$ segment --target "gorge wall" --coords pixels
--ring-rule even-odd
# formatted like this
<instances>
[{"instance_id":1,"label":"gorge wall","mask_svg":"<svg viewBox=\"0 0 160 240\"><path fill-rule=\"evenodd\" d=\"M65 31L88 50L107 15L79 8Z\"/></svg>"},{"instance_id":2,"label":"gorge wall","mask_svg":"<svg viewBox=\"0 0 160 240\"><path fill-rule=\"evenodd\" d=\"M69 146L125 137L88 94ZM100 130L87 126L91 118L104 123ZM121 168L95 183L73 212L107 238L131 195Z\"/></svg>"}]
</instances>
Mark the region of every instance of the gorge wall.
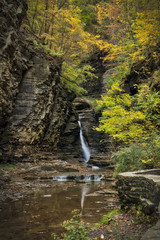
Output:
<instances>
[{"instance_id":1,"label":"gorge wall","mask_svg":"<svg viewBox=\"0 0 160 240\"><path fill-rule=\"evenodd\" d=\"M75 119L76 123L74 129L74 135L78 140L79 131L76 117L72 103L74 96L68 93L67 89L60 83L59 73L61 70L61 59L54 57L48 57L41 51L35 51L31 41L27 40L28 34L25 30L20 28L23 20L26 16L27 6L25 0L2 0L0 3L0 20L0 79L0 143L1 153L4 157L14 155L16 151L20 151L22 155L26 153L30 147L34 150L31 146L37 146L43 148L48 148L55 149L60 139L61 134L64 130L71 117Z\"/></svg>"},{"instance_id":2,"label":"gorge wall","mask_svg":"<svg viewBox=\"0 0 160 240\"><path fill-rule=\"evenodd\" d=\"M25 0L2 0L0 3L1 12L0 13L0 97L0 151L1 159L10 160L12 155L13 160L20 160L24 156L40 150L47 151L56 151L64 156L72 158L77 158L81 155L79 133L78 119L80 114L82 119L83 132L87 140L93 154L110 151L110 139L106 137L92 129L98 124L99 113L96 113L88 103L79 103L82 107L81 109L75 108L75 102L73 105L74 94L68 93L68 91L60 81L61 66L62 62L61 58L56 57L46 56L42 50L34 48L32 39L36 38L22 25L26 20L27 5ZM88 92L88 96L92 98L99 98L101 94L105 91L103 76L106 71L106 67L100 59L99 52L90 57L87 63L94 67L97 78L89 81L83 86Z\"/></svg>"}]
</instances>

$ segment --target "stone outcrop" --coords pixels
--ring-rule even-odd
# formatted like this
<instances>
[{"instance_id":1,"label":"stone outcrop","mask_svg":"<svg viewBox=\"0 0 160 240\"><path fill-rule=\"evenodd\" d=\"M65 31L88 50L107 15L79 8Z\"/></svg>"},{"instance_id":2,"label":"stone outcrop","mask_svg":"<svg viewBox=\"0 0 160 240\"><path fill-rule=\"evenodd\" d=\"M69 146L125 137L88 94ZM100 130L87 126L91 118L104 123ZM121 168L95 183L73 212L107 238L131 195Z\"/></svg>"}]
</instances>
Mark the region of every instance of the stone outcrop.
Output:
<instances>
[{"instance_id":1,"label":"stone outcrop","mask_svg":"<svg viewBox=\"0 0 160 240\"><path fill-rule=\"evenodd\" d=\"M118 175L118 180L117 184L118 188L118 193L121 201L123 205L130 203L135 203L137 204L138 202L144 205L144 210L148 214L155 214L158 219L156 225L151 228L145 233L141 239L142 240L156 240L160 239L160 169L153 169L151 170L145 170L134 172L128 172L122 173Z\"/></svg>"},{"instance_id":2,"label":"stone outcrop","mask_svg":"<svg viewBox=\"0 0 160 240\"><path fill-rule=\"evenodd\" d=\"M54 57L50 57L45 55L42 50L34 50L34 48L31 40L25 40L25 36L28 38L29 33L22 29L20 27L26 14L27 6L25 0L2 0L0 4L1 11L0 16L0 72L1 79L0 84L0 148L4 155L8 154L10 155L19 150L24 155L27 151L28 146L39 146L42 148L48 148L55 149L60 140L60 137L72 117L76 118L72 103L74 96L67 91L60 81L59 73L61 70L61 59ZM76 119L75 128L70 130L74 139L74 131L76 127L78 133L78 124Z\"/></svg>"},{"instance_id":3,"label":"stone outcrop","mask_svg":"<svg viewBox=\"0 0 160 240\"><path fill-rule=\"evenodd\" d=\"M145 59L141 60L137 63L133 64L130 73L124 80L124 90L128 93L132 95L136 94L138 90L138 88L139 87L135 86L145 82L146 80L149 81L155 71L158 70L159 72L160 64L160 60L159 58L155 58L151 55L149 54ZM151 87L157 90L155 91L160 91L160 86L159 81L153 81L151 85L153 86ZM157 49L157 54L160 54L160 50Z\"/></svg>"},{"instance_id":4,"label":"stone outcrop","mask_svg":"<svg viewBox=\"0 0 160 240\"><path fill-rule=\"evenodd\" d=\"M118 182L117 182L119 197L122 203L122 204L131 203L145 203L146 207L147 208L145 208L148 213L155 213L158 211L158 207L160 200L160 170L155 169L152 170L148 170L133 172L120 173L118 176Z\"/></svg>"},{"instance_id":5,"label":"stone outcrop","mask_svg":"<svg viewBox=\"0 0 160 240\"><path fill-rule=\"evenodd\" d=\"M145 233L141 239L142 240L156 240L160 239L160 219L156 224L156 225L151 228ZM160 214L160 210L159 208L159 212Z\"/></svg>"},{"instance_id":6,"label":"stone outcrop","mask_svg":"<svg viewBox=\"0 0 160 240\"><path fill-rule=\"evenodd\" d=\"M87 64L91 65L94 69L94 73L96 76L96 78L90 79L87 82L83 83L83 87L87 90L87 94L85 95L95 98L99 98L100 96L104 91L106 87L105 85L104 87L103 76L106 71L106 64L104 64L102 59L103 55L101 52L96 52L98 53L94 53L87 61Z\"/></svg>"},{"instance_id":7,"label":"stone outcrop","mask_svg":"<svg viewBox=\"0 0 160 240\"><path fill-rule=\"evenodd\" d=\"M109 157L108 158L106 154L100 153L98 153L100 154L92 155L88 163L99 167L107 167L107 169L113 168L114 166L112 161Z\"/></svg>"}]
</instances>

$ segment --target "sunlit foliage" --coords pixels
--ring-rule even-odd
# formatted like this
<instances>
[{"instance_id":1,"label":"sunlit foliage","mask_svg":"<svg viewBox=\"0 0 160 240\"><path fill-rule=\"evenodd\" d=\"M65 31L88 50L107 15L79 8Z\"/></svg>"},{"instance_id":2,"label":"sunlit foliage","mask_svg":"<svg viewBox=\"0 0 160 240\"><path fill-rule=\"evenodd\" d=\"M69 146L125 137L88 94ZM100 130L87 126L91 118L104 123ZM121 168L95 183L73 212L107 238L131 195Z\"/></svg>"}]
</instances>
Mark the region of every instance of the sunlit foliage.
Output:
<instances>
[{"instance_id":1,"label":"sunlit foliage","mask_svg":"<svg viewBox=\"0 0 160 240\"><path fill-rule=\"evenodd\" d=\"M99 25L97 28L98 33L105 39L106 43L100 45L101 50L106 51L106 56L104 57L104 61L109 61L113 60L118 62L118 68L115 72L115 78L120 81L129 73L133 64L146 58L150 59L154 58L154 61L158 61L159 57L159 52L158 52L160 41L160 5L158 0L151 1L141 0L115 0L111 1L100 2L97 6L97 21ZM121 72L121 68L125 74L119 74L119 69ZM108 84L109 86L114 82L109 80ZM146 72L150 73L150 69L145 68Z\"/></svg>"},{"instance_id":2,"label":"sunlit foliage","mask_svg":"<svg viewBox=\"0 0 160 240\"><path fill-rule=\"evenodd\" d=\"M102 131L109 134L117 140L126 142L137 141L150 138L151 134L154 132L158 132L160 125L160 96L158 92L152 92L146 84L141 86L137 95L133 96L123 92L118 83L114 83L106 95L102 96L102 99L98 101L98 105L101 110L102 108L102 116L99 127L97 129L98 131Z\"/></svg>"},{"instance_id":3,"label":"sunlit foliage","mask_svg":"<svg viewBox=\"0 0 160 240\"><path fill-rule=\"evenodd\" d=\"M76 93L84 92L80 86L78 91L78 86L83 80L85 81L87 77L93 76L93 69L90 67L80 67L82 61L86 59L92 52L96 44L95 44L99 37L90 33L87 31L85 31L85 21L82 21L82 16L84 19L84 9L81 10L79 6L84 6L84 5L72 0L65 1L47 0L41 0L32 1L28 0L28 20L30 29L41 39L41 44L45 46L45 48L50 49L49 53L53 56L56 55L61 57L63 63L62 74L62 80L70 90L76 90ZM86 74L85 72L82 79L81 75L82 69L88 69ZM77 86L76 88L73 86Z\"/></svg>"}]
</instances>

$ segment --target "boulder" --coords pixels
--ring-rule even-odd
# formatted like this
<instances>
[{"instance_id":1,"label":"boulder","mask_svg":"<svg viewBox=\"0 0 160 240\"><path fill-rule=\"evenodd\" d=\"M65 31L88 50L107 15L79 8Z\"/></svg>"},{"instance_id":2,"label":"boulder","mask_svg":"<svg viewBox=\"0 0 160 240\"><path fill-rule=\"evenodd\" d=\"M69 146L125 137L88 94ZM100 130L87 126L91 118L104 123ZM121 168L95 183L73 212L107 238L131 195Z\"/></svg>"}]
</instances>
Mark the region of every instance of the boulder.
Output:
<instances>
[{"instance_id":1,"label":"boulder","mask_svg":"<svg viewBox=\"0 0 160 240\"><path fill-rule=\"evenodd\" d=\"M145 208L144 208L147 213L153 213L157 214L158 212L158 207L160 200L160 169L155 169L151 170L147 170L134 172L129 172L121 173L118 175L118 179L117 184L120 201L125 205L127 203L140 203L144 204Z\"/></svg>"}]
</instances>

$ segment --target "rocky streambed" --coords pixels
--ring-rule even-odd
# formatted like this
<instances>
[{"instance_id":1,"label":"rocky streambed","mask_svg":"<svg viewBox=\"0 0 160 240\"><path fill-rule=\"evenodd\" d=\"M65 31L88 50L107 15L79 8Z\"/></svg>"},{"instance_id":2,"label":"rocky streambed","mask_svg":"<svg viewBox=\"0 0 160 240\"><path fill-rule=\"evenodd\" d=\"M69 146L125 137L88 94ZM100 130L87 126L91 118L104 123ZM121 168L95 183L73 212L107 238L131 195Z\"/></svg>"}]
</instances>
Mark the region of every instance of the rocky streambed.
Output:
<instances>
[{"instance_id":1,"label":"rocky streambed","mask_svg":"<svg viewBox=\"0 0 160 240\"><path fill-rule=\"evenodd\" d=\"M92 168L87 168L81 163L74 163L63 161L56 156L52 156L47 153L48 158L40 161L36 161L39 155L33 157L34 161L5 165L1 165L0 176L1 189L0 194L0 200L1 204L0 213L0 239L25 239L51 239L51 233L63 231L61 225L63 221L69 219L72 215L72 210L78 209L82 212L82 216L85 221L96 223L104 213L115 207L117 203L117 192L113 189L114 183L111 170Z\"/></svg>"},{"instance_id":2,"label":"rocky streambed","mask_svg":"<svg viewBox=\"0 0 160 240\"><path fill-rule=\"evenodd\" d=\"M27 240L38 240L40 239L51 240L51 233L59 233L63 231L62 224L63 221L71 218L72 214L72 210L77 209L81 210L82 220L86 221L86 225L91 226L91 230L89 234L90 239L99 239L102 235L107 239L127 240L130 239L138 240L150 226L150 224L136 223L136 216L130 213L120 212L111 218L108 224L104 226L95 227L95 224L100 221L101 217L112 210L119 207L115 185L112 168L104 167L100 169L96 168L91 168L91 164L87 167L77 161L73 163L73 160L64 161L58 156L54 156L49 153L39 153L29 158L31 162L26 162L7 165L1 165L0 176L1 189L0 194L0 200L1 204L0 211L0 240L18 239Z\"/></svg>"}]
</instances>

